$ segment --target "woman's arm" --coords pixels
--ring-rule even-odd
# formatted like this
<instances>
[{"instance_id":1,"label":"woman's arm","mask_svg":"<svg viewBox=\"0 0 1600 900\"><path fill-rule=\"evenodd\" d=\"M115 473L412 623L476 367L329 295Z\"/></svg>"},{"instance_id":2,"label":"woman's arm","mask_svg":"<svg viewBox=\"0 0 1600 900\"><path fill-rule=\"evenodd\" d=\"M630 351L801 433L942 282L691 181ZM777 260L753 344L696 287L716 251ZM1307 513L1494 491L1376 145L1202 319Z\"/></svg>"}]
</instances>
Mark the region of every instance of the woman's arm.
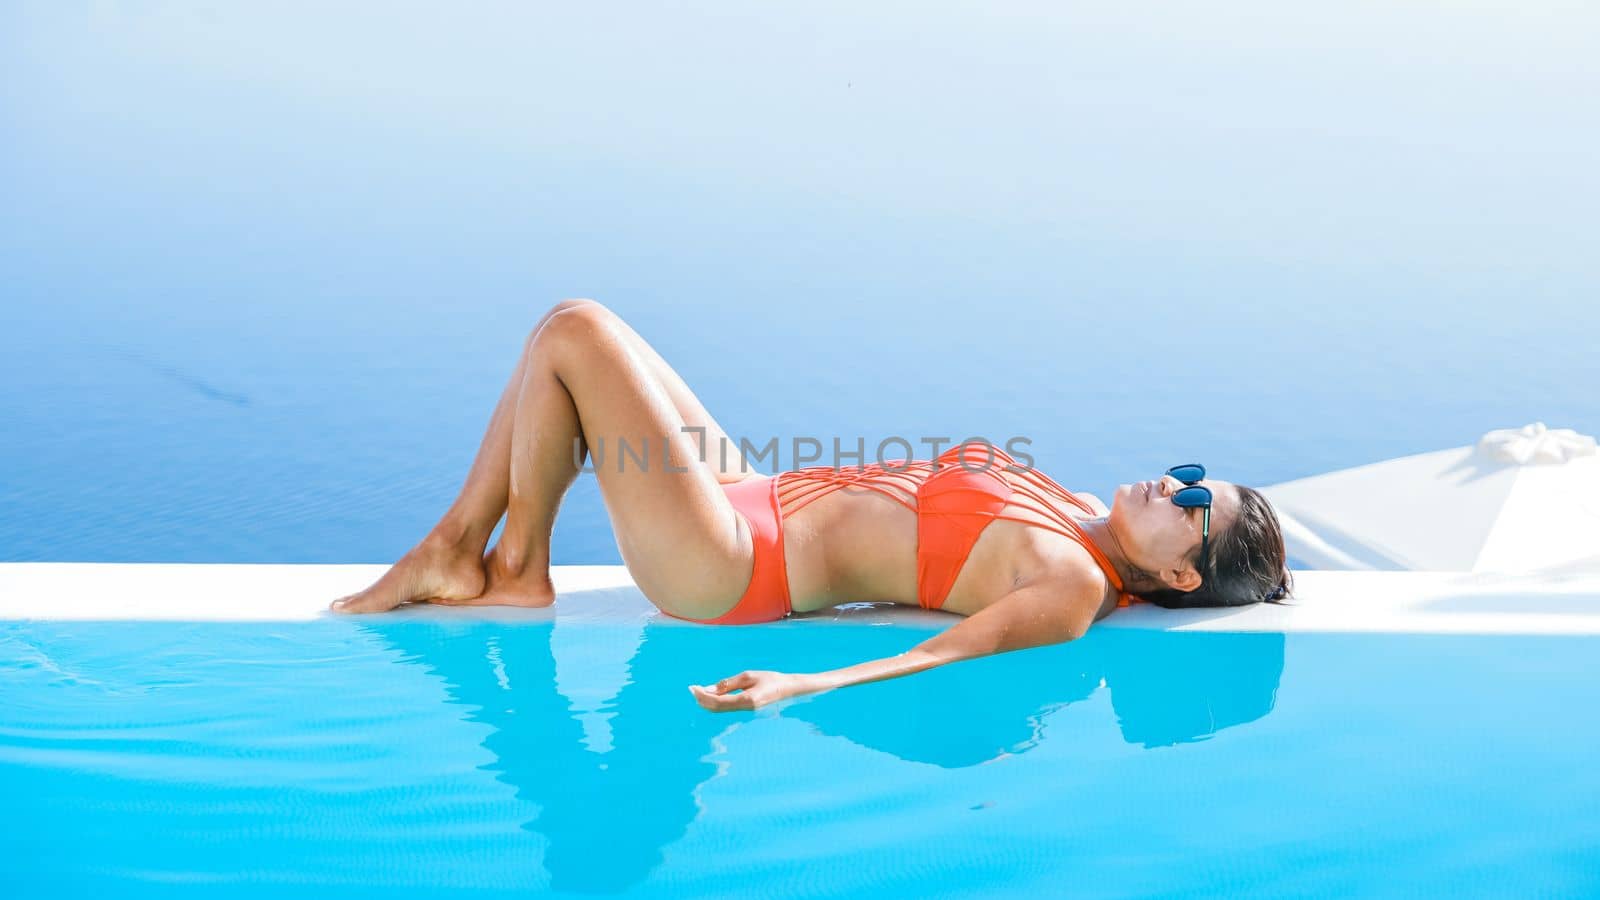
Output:
<instances>
[{"instance_id":1,"label":"woman's arm","mask_svg":"<svg viewBox=\"0 0 1600 900\"><path fill-rule=\"evenodd\" d=\"M1104 593L1093 578L1074 577L1035 582L1015 589L997 601L902 654L819 673L799 674L750 670L707 686L689 686L700 705L711 711L750 710L791 697L857 684L899 677L961 660L1076 639L1089 629Z\"/></svg>"}]
</instances>

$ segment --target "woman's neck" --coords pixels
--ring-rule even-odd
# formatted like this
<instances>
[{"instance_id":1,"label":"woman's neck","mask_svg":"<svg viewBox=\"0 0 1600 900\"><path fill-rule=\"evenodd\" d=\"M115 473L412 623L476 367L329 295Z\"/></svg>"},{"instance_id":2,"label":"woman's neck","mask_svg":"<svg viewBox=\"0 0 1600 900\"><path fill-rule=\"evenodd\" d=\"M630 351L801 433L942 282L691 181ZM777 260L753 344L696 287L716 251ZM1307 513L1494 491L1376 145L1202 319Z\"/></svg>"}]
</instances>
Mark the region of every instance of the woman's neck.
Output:
<instances>
[{"instance_id":1,"label":"woman's neck","mask_svg":"<svg viewBox=\"0 0 1600 900\"><path fill-rule=\"evenodd\" d=\"M1148 578L1142 570L1132 564L1108 518L1103 516L1076 520L1084 533L1111 564L1121 580L1125 592L1135 593L1148 586Z\"/></svg>"}]
</instances>

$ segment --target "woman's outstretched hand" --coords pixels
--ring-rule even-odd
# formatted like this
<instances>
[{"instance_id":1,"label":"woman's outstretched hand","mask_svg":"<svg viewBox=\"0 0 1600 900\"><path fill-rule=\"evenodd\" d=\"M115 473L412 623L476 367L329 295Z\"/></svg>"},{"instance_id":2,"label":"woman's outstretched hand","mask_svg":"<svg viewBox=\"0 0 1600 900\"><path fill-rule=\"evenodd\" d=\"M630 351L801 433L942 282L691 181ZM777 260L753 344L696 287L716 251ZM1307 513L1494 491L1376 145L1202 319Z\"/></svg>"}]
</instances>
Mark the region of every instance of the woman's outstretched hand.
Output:
<instances>
[{"instance_id":1,"label":"woman's outstretched hand","mask_svg":"<svg viewBox=\"0 0 1600 900\"><path fill-rule=\"evenodd\" d=\"M707 710L718 712L756 709L777 701L810 692L814 689L807 680L807 676L771 671L745 671L708 686L690 685L689 689L699 704Z\"/></svg>"}]
</instances>

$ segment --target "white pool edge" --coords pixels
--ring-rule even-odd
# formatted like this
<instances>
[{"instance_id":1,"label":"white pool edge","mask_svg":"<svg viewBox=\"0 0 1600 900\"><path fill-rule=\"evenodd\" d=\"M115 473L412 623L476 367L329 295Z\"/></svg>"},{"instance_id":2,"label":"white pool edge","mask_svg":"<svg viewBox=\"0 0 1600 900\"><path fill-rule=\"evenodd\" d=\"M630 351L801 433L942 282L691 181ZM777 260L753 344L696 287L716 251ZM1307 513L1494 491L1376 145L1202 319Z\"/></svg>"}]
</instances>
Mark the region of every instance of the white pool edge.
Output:
<instances>
[{"instance_id":1,"label":"white pool edge","mask_svg":"<svg viewBox=\"0 0 1600 900\"><path fill-rule=\"evenodd\" d=\"M1297 597L1287 606L1263 604L1236 610L1167 610L1144 604L1118 610L1095 627L1168 630L1301 632L1391 632L1457 634L1600 635L1600 574L1553 576L1501 575L1484 573L1297 571ZM329 600L368 585L386 570L386 564L226 564L27 562L0 564L0 621L143 621L292 622L341 617L326 610ZM700 627L661 615L634 586L624 566L557 566L552 569L558 600L552 609L410 607L385 615L452 620L537 621L558 617L564 621L652 623ZM803 618L803 622L848 622L941 628L953 620L949 614L877 605L851 607Z\"/></svg>"}]
</instances>

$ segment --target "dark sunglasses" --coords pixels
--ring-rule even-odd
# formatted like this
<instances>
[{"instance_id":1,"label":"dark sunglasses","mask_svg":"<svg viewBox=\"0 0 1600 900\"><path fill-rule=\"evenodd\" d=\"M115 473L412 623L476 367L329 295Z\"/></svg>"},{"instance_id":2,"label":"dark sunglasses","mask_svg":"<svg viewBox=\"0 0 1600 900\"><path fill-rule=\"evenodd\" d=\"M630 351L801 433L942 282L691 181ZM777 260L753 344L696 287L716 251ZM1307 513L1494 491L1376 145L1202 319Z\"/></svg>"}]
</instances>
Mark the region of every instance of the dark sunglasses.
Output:
<instances>
[{"instance_id":1,"label":"dark sunglasses","mask_svg":"<svg viewBox=\"0 0 1600 900\"><path fill-rule=\"evenodd\" d=\"M1212 490L1197 483L1205 479L1206 469L1200 464L1185 464L1169 468L1165 474L1174 478L1187 486L1174 493L1171 499L1174 504L1183 509L1200 508L1204 510L1202 542L1199 571L1204 573L1208 556L1209 526L1213 499Z\"/></svg>"}]
</instances>

